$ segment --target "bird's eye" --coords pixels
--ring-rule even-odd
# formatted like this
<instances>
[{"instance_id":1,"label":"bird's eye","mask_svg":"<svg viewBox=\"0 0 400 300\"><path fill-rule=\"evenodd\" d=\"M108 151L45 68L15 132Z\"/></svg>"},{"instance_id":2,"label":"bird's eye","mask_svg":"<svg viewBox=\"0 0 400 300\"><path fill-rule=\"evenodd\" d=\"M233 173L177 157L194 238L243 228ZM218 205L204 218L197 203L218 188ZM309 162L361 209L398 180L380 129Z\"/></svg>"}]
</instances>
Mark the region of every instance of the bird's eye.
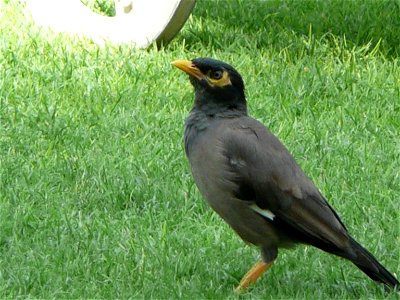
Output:
<instances>
[{"instance_id":1,"label":"bird's eye","mask_svg":"<svg viewBox=\"0 0 400 300\"><path fill-rule=\"evenodd\" d=\"M221 70L217 70L215 71L211 71L210 74L210 78L217 80L221 79L223 76L223 72Z\"/></svg>"}]
</instances>

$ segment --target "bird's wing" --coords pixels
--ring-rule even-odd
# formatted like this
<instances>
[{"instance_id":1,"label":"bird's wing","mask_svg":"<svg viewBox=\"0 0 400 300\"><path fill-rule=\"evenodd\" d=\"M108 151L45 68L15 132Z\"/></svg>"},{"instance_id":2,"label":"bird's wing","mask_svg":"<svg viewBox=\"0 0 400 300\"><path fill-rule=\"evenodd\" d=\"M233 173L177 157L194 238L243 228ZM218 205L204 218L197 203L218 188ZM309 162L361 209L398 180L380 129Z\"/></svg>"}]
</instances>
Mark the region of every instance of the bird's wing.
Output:
<instances>
[{"instance_id":1,"label":"bird's wing","mask_svg":"<svg viewBox=\"0 0 400 300\"><path fill-rule=\"evenodd\" d=\"M221 141L224 146L224 154L231 170L234 174L233 178L238 186L236 197L245 201L254 201L256 206L252 205L260 214L265 213L279 229L286 231L288 235L298 238L300 242L308 243L333 253L339 254L348 244L348 235L345 227L338 216L311 181L304 173L282 143L260 123L253 119L247 117L224 123L221 133Z\"/></svg>"}]
</instances>

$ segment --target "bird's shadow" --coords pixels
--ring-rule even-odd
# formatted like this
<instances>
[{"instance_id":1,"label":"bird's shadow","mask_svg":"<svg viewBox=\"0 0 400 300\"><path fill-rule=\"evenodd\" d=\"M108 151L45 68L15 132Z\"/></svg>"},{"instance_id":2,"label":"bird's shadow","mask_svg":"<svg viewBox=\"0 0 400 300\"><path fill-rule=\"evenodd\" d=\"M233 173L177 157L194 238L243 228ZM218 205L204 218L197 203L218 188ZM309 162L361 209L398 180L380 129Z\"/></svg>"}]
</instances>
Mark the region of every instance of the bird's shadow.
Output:
<instances>
[{"instance_id":1,"label":"bird's shadow","mask_svg":"<svg viewBox=\"0 0 400 300\"><path fill-rule=\"evenodd\" d=\"M397 57L400 52L400 2L395 0L381 1L365 1L361 0L349 1L308 1L254 1L227 0L223 1L198 1L193 12L193 20L184 28L179 39L184 39L188 50L194 51L201 47L214 50L218 49L233 50L236 45L245 45L250 43L252 47L274 48L278 50L290 47L297 49L294 44L298 43L298 36L308 37L312 35L314 39L332 39L336 37L346 41L346 47L364 47L371 51L378 46L381 53L388 57Z\"/></svg>"}]
</instances>

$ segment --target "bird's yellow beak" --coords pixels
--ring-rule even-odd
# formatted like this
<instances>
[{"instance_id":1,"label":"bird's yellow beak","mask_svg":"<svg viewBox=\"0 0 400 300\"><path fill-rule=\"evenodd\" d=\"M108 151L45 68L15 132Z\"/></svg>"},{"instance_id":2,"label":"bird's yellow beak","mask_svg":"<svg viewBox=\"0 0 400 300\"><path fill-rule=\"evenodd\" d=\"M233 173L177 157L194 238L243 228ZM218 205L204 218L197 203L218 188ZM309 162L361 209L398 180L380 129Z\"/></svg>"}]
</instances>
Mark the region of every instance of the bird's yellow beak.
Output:
<instances>
[{"instance_id":1,"label":"bird's yellow beak","mask_svg":"<svg viewBox=\"0 0 400 300\"><path fill-rule=\"evenodd\" d=\"M185 72L189 75L195 77L200 80L204 78L205 77L203 73L201 72L199 68L198 68L189 60L175 60L177 61L173 61L171 64Z\"/></svg>"}]
</instances>

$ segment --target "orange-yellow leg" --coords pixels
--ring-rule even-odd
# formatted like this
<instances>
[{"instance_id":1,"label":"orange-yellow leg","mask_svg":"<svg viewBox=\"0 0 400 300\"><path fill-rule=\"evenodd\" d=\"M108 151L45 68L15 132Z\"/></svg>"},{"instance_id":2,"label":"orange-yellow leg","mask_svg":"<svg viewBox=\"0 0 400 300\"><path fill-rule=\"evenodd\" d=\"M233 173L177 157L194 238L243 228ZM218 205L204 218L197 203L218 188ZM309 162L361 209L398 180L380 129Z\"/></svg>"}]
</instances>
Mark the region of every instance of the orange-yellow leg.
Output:
<instances>
[{"instance_id":1,"label":"orange-yellow leg","mask_svg":"<svg viewBox=\"0 0 400 300\"><path fill-rule=\"evenodd\" d=\"M266 271L272 266L273 262L265 263L264 261L260 260L251 268L241 280L239 284L236 289L236 292L240 292L245 289L249 287L251 284L255 283L258 278Z\"/></svg>"}]
</instances>

